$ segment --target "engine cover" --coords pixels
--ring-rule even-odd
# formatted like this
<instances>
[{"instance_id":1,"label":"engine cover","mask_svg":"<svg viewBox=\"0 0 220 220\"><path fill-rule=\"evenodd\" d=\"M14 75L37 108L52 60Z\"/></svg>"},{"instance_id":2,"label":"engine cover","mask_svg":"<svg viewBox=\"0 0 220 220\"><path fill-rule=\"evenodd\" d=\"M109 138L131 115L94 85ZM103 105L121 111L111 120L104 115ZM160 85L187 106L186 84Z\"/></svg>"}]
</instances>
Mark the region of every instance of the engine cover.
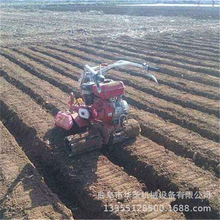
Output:
<instances>
[{"instance_id":1,"label":"engine cover","mask_svg":"<svg viewBox=\"0 0 220 220\"><path fill-rule=\"evenodd\" d=\"M98 97L106 100L111 98L120 96L124 94L124 91L125 87L123 82L119 81L111 81L113 82L104 83L100 83L100 92L98 92L97 87L96 85L93 85L92 89L94 94Z\"/></svg>"}]
</instances>

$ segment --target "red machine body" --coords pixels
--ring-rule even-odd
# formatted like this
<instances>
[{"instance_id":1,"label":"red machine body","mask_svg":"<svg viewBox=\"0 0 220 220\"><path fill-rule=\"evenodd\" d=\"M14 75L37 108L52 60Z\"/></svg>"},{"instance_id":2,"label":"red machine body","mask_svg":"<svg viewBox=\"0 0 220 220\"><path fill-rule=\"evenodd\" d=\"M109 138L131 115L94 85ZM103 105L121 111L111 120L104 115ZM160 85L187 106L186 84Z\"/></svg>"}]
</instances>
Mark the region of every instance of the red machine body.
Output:
<instances>
[{"instance_id":1,"label":"red machine body","mask_svg":"<svg viewBox=\"0 0 220 220\"><path fill-rule=\"evenodd\" d=\"M100 99L97 99L94 103L91 108L92 118L91 116L91 121L96 122L97 120L105 122L111 122L113 118L114 109L112 103L108 101Z\"/></svg>"},{"instance_id":2,"label":"red machine body","mask_svg":"<svg viewBox=\"0 0 220 220\"><path fill-rule=\"evenodd\" d=\"M121 142L128 138L136 138L140 133L140 125L136 120L127 118L129 107L127 102L123 98L125 87L123 82L119 81L114 81L110 79L106 79L105 76L110 69L126 65L130 65L148 70L150 67L144 63L142 64L124 60L120 60L110 65L106 64L102 64L98 66L92 67L88 65L84 65L84 70L79 80L79 87L81 98L75 99L73 93L70 94L69 109L68 111L59 111L55 118L55 125L71 132L71 134L65 138L65 142L70 155L75 155L90 151L94 149L98 149L104 145L111 143L116 143ZM150 74L146 74L152 79L157 82L156 78Z\"/></svg>"},{"instance_id":3,"label":"red machine body","mask_svg":"<svg viewBox=\"0 0 220 220\"><path fill-rule=\"evenodd\" d=\"M56 116L55 121L55 125L63 128L66 130L70 130L72 127L74 123L78 125L79 128L86 127L87 127L89 123L100 123L98 122L108 123L110 127L110 125L113 119L114 109L113 103L109 101L110 98L114 98L123 95L124 93L125 86L124 86L123 82L117 82L113 81L105 84L100 84L100 92L98 92L96 84L92 86L92 90L95 96L93 104L89 106L85 105L85 103L80 104L76 103L74 103L71 96L70 97L70 108L68 112L66 112L60 111ZM89 118L83 118L79 116L79 110L82 109L87 109L89 114Z\"/></svg>"}]
</instances>

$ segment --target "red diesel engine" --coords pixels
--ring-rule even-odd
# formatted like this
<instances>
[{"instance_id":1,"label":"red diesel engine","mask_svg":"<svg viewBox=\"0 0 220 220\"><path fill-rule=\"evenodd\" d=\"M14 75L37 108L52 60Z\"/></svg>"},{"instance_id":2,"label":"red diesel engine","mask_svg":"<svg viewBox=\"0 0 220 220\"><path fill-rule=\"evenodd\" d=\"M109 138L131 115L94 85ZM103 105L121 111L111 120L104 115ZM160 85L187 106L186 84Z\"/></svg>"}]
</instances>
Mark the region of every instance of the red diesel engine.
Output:
<instances>
[{"instance_id":1,"label":"red diesel engine","mask_svg":"<svg viewBox=\"0 0 220 220\"><path fill-rule=\"evenodd\" d=\"M110 81L106 82L100 83L100 88L98 88L96 84L92 82L84 83L83 83L81 88L82 88L81 92L85 101L85 103L88 107L90 104L91 117L91 121L94 122L102 121L103 122L108 122L108 124L111 120L113 124L119 123L122 118L120 117L125 117L128 112L129 107L126 101L121 98L124 93L125 86L124 86L123 82L117 81Z\"/></svg>"}]
</instances>

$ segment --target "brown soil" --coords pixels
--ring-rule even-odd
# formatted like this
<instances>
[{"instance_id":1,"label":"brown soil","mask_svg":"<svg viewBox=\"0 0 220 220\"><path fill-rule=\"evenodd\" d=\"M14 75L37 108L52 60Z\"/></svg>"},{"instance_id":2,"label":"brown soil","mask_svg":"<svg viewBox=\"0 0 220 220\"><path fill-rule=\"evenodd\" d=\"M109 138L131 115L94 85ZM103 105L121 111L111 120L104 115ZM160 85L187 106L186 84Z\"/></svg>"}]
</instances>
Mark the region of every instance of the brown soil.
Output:
<instances>
[{"instance_id":1,"label":"brown soil","mask_svg":"<svg viewBox=\"0 0 220 220\"><path fill-rule=\"evenodd\" d=\"M0 165L1 184L0 189L1 200L0 218L71 218L70 208L75 218L125 219L153 219L218 218L220 209L219 202L219 169L220 163L219 128L219 60L218 10L214 8L170 8L166 10L160 7L151 8L147 7L135 8L132 12L129 7L94 7L77 7L70 4L24 6L19 5L8 7L4 6L0 11L2 16L2 24L1 35L3 40L0 52L1 65L0 70L1 96L0 101L2 137L1 154L3 161ZM74 158L69 158L64 148L63 139L66 135L64 131L54 127L54 117L59 110L68 108L68 93L78 94L77 80L85 64L98 64L102 62L112 62L121 59L125 59L148 63L161 69L153 73L159 81L159 86L148 79L145 74L134 68L112 70L108 78L124 81L126 88L125 98L131 106L130 117L136 119L140 124L142 132L136 139L101 150L97 150ZM163 199L125 197L126 193L138 192L141 194L155 192L200 192L201 198L181 199L176 196L173 200L167 197ZM122 205L126 206L139 205L162 205L167 208L163 211L146 212L142 211L126 212L109 209L113 205ZM193 206L210 207L212 211L192 212L181 212L168 211L169 207L173 207L178 204ZM115 197L111 198L106 196L108 192L114 193L121 192L123 196L119 199ZM210 198L205 198L206 192L210 192ZM99 192L104 193L104 197L99 196ZM20 21L15 24L14 19ZM40 175L44 175L44 181ZM109 211L105 211L107 206Z\"/></svg>"},{"instance_id":2,"label":"brown soil","mask_svg":"<svg viewBox=\"0 0 220 220\"><path fill-rule=\"evenodd\" d=\"M1 81L2 87L2 101L1 105L5 113L2 114L4 119L8 121L7 126L12 127L16 126L15 134L20 136L23 139L25 135L25 143L29 142L29 145L25 146L25 150L34 161L36 158L40 159L42 163L62 178L61 182L69 191L74 193L74 197L79 203L81 207L85 209L88 214L94 218L104 218L112 216L117 217L123 217L124 213L104 212L104 205L117 204L119 203L116 199L110 200L107 198L98 198L98 192L103 191L106 193L110 191L114 193L119 191L123 193L137 191L141 193L143 192L143 186L133 177L131 177L127 174L119 167L113 164L104 156L97 152L92 153L78 157L77 160L72 160L68 159L63 148L63 144L61 140L63 136L61 132L60 135L54 136L55 132L59 134L57 129L53 129L52 121L52 117L39 106L35 103L25 94L21 92L11 85L6 81L2 79ZM145 213L147 212L135 212L127 213L126 217L136 218L134 216L150 216L152 218L165 215L170 218L175 216L182 217L177 213L165 211L166 212ZM122 201L123 205L144 204L163 204L164 206L168 206L172 200L168 199L156 201L154 200L138 200L132 199ZM24 105L19 105L21 98L24 102ZM26 114L30 114L30 118L26 118ZM30 109L24 113L24 109ZM36 148L30 148L33 144ZM16 118L20 118L22 120L16 120Z\"/></svg>"},{"instance_id":3,"label":"brown soil","mask_svg":"<svg viewBox=\"0 0 220 220\"><path fill-rule=\"evenodd\" d=\"M8 131L0 121L1 148L0 150L1 156L1 160L0 175L1 179L0 190L0 210L1 218L12 219L12 218L21 219L52 219L50 218L59 219L73 219L72 216L71 211L63 205L57 196L51 192L38 172L34 166L27 157L21 149L16 142L14 138Z\"/></svg>"}]
</instances>

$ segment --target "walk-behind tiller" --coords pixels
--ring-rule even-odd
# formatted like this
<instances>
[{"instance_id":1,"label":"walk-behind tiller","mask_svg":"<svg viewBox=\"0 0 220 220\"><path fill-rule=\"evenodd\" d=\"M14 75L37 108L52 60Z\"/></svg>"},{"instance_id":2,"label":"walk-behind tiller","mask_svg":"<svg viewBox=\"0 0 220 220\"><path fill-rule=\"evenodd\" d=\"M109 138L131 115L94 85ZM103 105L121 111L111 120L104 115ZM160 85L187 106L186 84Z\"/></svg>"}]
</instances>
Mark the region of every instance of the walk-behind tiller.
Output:
<instances>
[{"instance_id":1,"label":"walk-behind tiller","mask_svg":"<svg viewBox=\"0 0 220 220\"><path fill-rule=\"evenodd\" d=\"M64 128L70 135L65 138L65 144L71 156L77 155L83 153L96 149L101 148L106 145L118 143L130 138L136 138L140 133L140 125L135 119L128 119L129 105L123 98L125 87L123 81L116 81L105 78L105 77L110 69L128 65L142 68L147 71L150 70L158 70L157 68L151 67L145 63L143 64L124 60L120 60L112 64L108 64L104 63L98 66L92 67L85 65L84 70L79 80L79 87L81 98L76 99L72 93L70 94L69 109L68 111L59 111L55 118L55 125ZM151 74L147 72L146 75L157 83L157 79Z\"/></svg>"}]
</instances>

